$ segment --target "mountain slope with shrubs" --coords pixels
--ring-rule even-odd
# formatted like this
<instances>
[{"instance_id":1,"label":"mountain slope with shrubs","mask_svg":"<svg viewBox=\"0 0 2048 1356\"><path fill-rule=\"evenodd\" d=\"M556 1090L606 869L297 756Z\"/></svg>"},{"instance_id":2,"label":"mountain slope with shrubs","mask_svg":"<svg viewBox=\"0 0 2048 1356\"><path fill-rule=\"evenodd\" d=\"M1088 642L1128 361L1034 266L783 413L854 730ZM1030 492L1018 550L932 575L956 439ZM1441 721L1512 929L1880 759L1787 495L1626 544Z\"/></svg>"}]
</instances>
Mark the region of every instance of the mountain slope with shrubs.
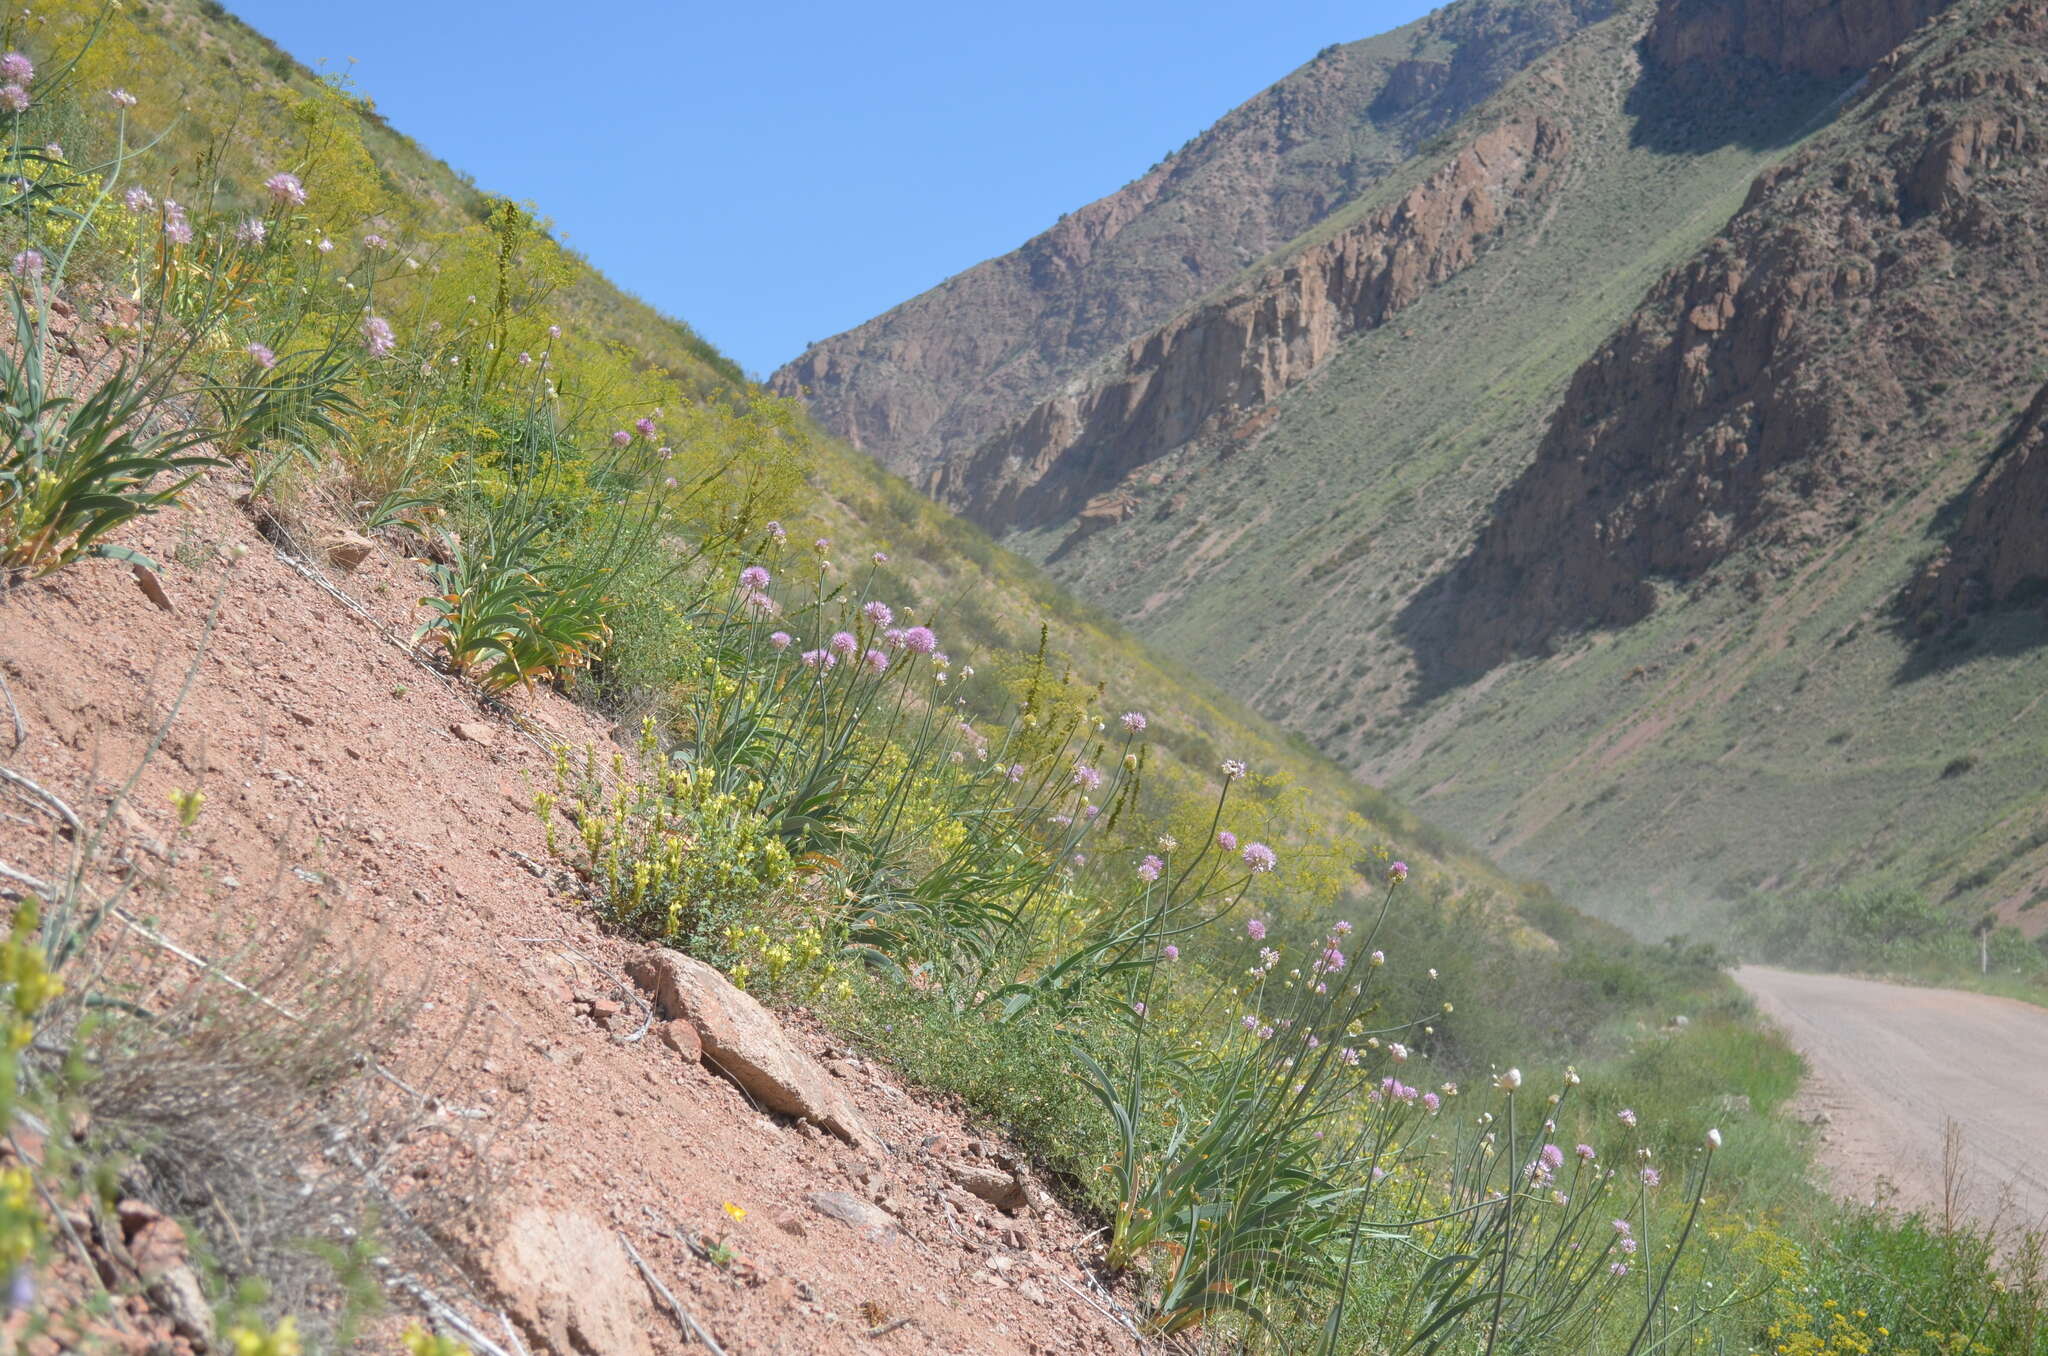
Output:
<instances>
[{"instance_id":1,"label":"mountain slope with shrubs","mask_svg":"<svg viewBox=\"0 0 2048 1356\"><path fill-rule=\"evenodd\" d=\"M2042 971L2026 940L2048 927L2043 785L2038 776L2037 489L2028 450L2041 380L2040 335L2016 299L2033 286L2038 186L2027 110L2041 87L2040 14L2029 4L1716 4L1627 4L1563 37L1415 156L1293 242L1183 308L931 469L927 484L1161 648L1504 861L1647 933L1724 930L1754 911L1825 909L1828 892L1906 892L1948 923L1928 938L1908 926L1865 954L1867 965L1958 973L1988 917L2009 970ZM883 410L862 409L863 445L887 463L917 455ZM840 388L866 381L861 332L823 345ZM833 430L852 428L833 387L813 404Z\"/></svg>"},{"instance_id":2,"label":"mountain slope with shrubs","mask_svg":"<svg viewBox=\"0 0 2048 1356\"><path fill-rule=\"evenodd\" d=\"M15 1334L58 1350L116 1311L243 1354L349 1349L382 1301L427 1324L403 1339L414 1352L682 1348L705 1310L728 1350L846 1349L905 1329L942 1350L971 1340L945 1289L896 1316L837 1267L812 1286L844 1223L938 1271L1069 1275L1033 1248L1074 1250L1081 1297L1050 1327L999 1299L988 1332L1060 1345L1090 1332L1083 1305L1142 1335L1263 1351L1648 1352L1835 1340L1811 1299L1947 1345L2039 1349L2037 1292L1994 1285L1985 1235L1837 1212L1802 1186L1798 1132L1770 1114L1796 1082L1797 1060L1754 1026L1704 948L1642 945L1499 873L1171 672L978 535L813 435L789 403L747 387L687 328L626 304L526 207L466 190L336 82L313 79L218 13L171 4L116 11L61 3L6 21L0 104L9 127L0 527L14 752L4 765L8 1140L0 1219ZM880 1076L890 1141L799 1105L751 1121L689 1051L753 1088L733 1028L808 1031L849 1081L881 1061L957 1114L946 1120ZM1095 1234L1009 1177L1035 1221L1004 1226L930 1152L968 1114L1004 1128ZM677 974L676 951L706 963L733 1023L685 1012L645 973ZM776 1195L775 1238L744 1231L750 1205L717 1193L718 1173ZM413 1120L335 1120L362 1086L392 1086ZM458 996L484 1012L507 1051L448 1045ZM178 1077L227 1064L244 1090L226 1118ZM354 995L352 1020L309 1026L307 993ZM341 964L339 939L383 946L390 979ZM804 1166L841 1173L860 1195L798 1187ZM428 959L446 950L478 988L459 996ZM532 1126L499 1108L534 1093ZM355 910L395 922L378 943Z\"/></svg>"}]
</instances>

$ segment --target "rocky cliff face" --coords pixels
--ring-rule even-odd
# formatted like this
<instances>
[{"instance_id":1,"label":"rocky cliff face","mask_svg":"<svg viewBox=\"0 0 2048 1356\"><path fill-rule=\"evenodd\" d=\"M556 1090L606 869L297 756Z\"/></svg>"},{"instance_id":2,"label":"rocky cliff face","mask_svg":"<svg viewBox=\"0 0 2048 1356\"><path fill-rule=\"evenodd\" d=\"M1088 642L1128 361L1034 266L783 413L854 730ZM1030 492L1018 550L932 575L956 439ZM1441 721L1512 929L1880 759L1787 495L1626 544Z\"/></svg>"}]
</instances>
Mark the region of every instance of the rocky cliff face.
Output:
<instances>
[{"instance_id":1,"label":"rocky cliff face","mask_svg":"<svg viewBox=\"0 0 2048 1356\"><path fill-rule=\"evenodd\" d=\"M1950 540L1923 568L1906 595L1904 611L1918 628L2040 593L2048 582L2048 385L2035 396L2018 425L1964 501L1962 520Z\"/></svg>"},{"instance_id":2,"label":"rocky cliff face","mask_svg":"<svg viewBox=\"0 0 2048 1356\"><path fill-rule=\"evenodd\" d=\"M1674 0L1661 6L1646 43L1647 54L1666 67L1697 65L1728 69L1744 59L1774 70L1824 77L1860 73L1873 67L1946 4L1949 0Z\"/></svg>"},{"instance_id":3,"label":"rocky cliff face","mask_svg":"<svg viewBox=\"0 0 2048 1356\"><path fill-rule=\"evenodd\" d=\"M1466 0L1384 37L1334 48L1243 105L1134 183L1071 214L1012 254L986 262L846 334L813 346L772 378L775 390L805 396L819 421L901 474L925 482L940 463L983 443L1082 372L1366 192L1427 139L1493 93L1509 76L1606 11L1608 0L1538 0L1510 5Z\"/></svg>"},{"instance_id":4,"label":"rocky cliff face","mask_svg":"<svg viewBox=\"0 0 2048 1356\"><path fill-rule=\"evenodd\" d=\"M1513 213L1540 201L1570 146L1568 130L1559 122L1533 115L1488 129L1397 201L1130 345L1110 372L1037 405L1023 420L963 457L941 462L929 483L934 495L997 531L1058 522L1114 488L1137 467L1205 433L1230 430L1317 369L1348 334L1384 323L1424 291L1469 265Z\"/></svg>"},{"instance_id":5,"label":"rocky cliff face","mask_svg":"<svg viewBox=\"0 0 2048 1356\"><path fill-rule=\"evenodd\" d=\"M2048 264L2048 180L2034 171L2045 142L2028 110L2048 86L2048 46L2038 5L2021 2L1991 17L1980 30L2007 40L1956 46L1876 91L1854 130L1757 179L1745 206L1710 247L1662 282L1635 317L1574 378L1533 464L1502 497L1473 551L1445 584L1454 619L1437 628L1448 665L1471 670L1544 649L1555 631L1632 623L1654 607L1660 581L1692 582L1741 549L1753 555L1752 589L1789 570L1891 498L1923 488L1944 442L1984 428L2031 395L2045 328L2037 308L2014 303L2036 293Z\"/></svg>"}]
</instances>

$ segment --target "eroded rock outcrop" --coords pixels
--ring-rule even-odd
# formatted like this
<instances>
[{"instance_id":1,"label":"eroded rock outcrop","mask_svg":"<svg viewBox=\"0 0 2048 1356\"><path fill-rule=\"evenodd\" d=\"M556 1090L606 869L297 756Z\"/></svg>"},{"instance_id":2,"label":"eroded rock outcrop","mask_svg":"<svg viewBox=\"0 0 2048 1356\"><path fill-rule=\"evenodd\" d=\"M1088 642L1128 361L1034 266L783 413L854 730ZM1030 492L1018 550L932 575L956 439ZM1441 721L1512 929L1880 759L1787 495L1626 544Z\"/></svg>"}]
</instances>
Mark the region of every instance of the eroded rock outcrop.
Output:
<instances>
[{"instance_id":1,"label":"eroded rock outcrop","mask_svg":"<svg viewBox=\"0 0 2048 1356\"><path fill-rule=\"evenodd\" d=\"M1918 624L1956 618L1982 608L2004 604L2048 586L2048 386L2042 387L1965 501L1962 519L1951 539L1921 571L1905 599L1907 613Z\"/></svg>"},{"instance_id":2,"label":"eroded rock outcrop","mask_svg":"<svg viewBox=\"0 0 2048 1356\"><path fill-rule=\"evenodd\" d=\"M1774 70L1826 78L1863 72L1876 64L1951 0L1667 0L1660 7L1646 42L1646 51L1665 67L1702 66L1724 69L1743 59Z\"/></svg>"},{"instance_id":3,"label":"eroded rock outcrop","mask_svg":"<svg viewBox=\"0 0 2048 1356\"><path fill-rule=\"evenodd\" d=\"M1571 143L1565 123L1542 115L1504 121L1482 133L1401 198L1273 269L1133 343L1103 378L1078 384L1035 407L1024 419L966 456L942 462L927 484L935 496L996 531L1060 521L1117 485L1131 470L1205 433L1229 426L1258 410L1317 369L1349 333L1381 323L1472 262L1515 212L1542 198Z\"/></svg>"},{"instance_id":4,"label":"eroded rock outcrop","mask_svg":"<svg viewBox=\"0 0 2048 1356\"><path fill-rule=\"evenodd\" d=\"M1425 141L1497 91L1511 76L1611 9L1610 0L1525 0L1512 6L1465 0L1391 34L1330 49L1246 103L1123 189L1077 210L1012 253L984 262L851 331L812 346L771 379L777 392L804 396L819 421L900 474L923 482L940 462L965 453L1009 426L1072 379L1372 189Z\"/></svg>"},{"instance_id":5,"label":"eroded rock outcrop","mask_svg":"<svg viewBox=\"0 0 2048 1356\"><path fill-rule=\"evenodd\" d=\"M1870 131L1766 172L1722 235L1658 285L1634 318L1575 374L1533 464L1505 492L1470 555L1403 622L1439 665L1466 672L1545 649L1555 631L1634 622L1654 608L1659 585L1694 582L1740 549L1755 555L1747 586L1759 589L1892 497L1927 484L1946 445L1980 437L2033 393L2044 328L2033 298L2048 267L2048 179L2033 166L2047 144L2031 111L2048 85L2048 5L2023 0L1976 22L1963 40L1875 91L1863 117ZM2015 577L2027 548L1989 549L1978 542L1968 569ZM1986 506L1983 532L2006 521Z\"/></svg>"}]
</instances>

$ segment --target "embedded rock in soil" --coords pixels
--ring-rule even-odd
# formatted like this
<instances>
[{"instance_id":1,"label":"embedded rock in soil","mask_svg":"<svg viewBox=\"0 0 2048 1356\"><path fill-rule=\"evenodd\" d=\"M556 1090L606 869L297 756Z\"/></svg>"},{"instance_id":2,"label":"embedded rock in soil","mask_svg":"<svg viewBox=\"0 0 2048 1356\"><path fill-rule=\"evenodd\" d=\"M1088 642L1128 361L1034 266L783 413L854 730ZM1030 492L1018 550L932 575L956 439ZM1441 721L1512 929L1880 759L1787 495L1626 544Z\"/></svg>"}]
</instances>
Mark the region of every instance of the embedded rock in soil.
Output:
<instances>
[{"instance_id":1,"label":"embedded rock in soil","mask_svg":"<svg viewBox=\"0 0 2048 1356\"><path fill-rule=\"evenodd\" d=\"M527 1207L517 1214L481 1263L492 1286L503 1296L512 1318L535 1341L557 1356L653 1356L646 1334L655 1321L643 1285L614 1235L594 1217L580 1212Z\"/></svg>"},{"instance_id":2,"label":"embedded rock in soil","mask_svg":"<svg viewBox=\"0 0 2048 1356\"><path fill-rule=\"evenodd\" d=\"M661 1017L686 1020L700 1035L704 1060L729 1076L765 1108L810 1120L858 1148L879 1153L882 1147L824 1069L787 1039L777 1021L762 1006L709 965L672 951L656 948L630 963L627 970L635 982L652 994Z\"/></svg>"},{"instance_id":3,"label":"embedded rock in soil","mask_svg":"<svg viewBox=\"0 0 2048 1356\"><path fill-rule=\"evenodd\" d=\"M661 1042L680 1056L687 1063L695 1064L701 1061L704 1053L702 1040L694 1026L686 1020L674 1019L661 1024L658 1029L658 1036Z\"/></svg>"},{"instance_id":4,"label":"embedded rock in soil","mask_svg":"<svg viewBox=\"0 0 2048 1356\"><path fill-rule=\"evenodd\" d=\"M1015 1173L990 1163L973 1163L946 1161L943 1165L948 1175L957 1183L975 1196L1012 1215L1029 1208L1030 1202L1024 1184Z\"/></svg>"},{"instance_id":5,"label":"embedded rock in soil","mask_svg":"<svg viewBox=\"0 0 2048 1356\"><path fill-rule=\"evenodd\" d=\"M324 542L325 555L331 564L344 572L353 572L376 550L376 543L354 531L345 531Z\"/></svg>"},{"instance_id":6,"label":"embedded rock in soil","mask_svg":"<svg viewBox=\"0 0 2048 1356\"><path fill-rule=\"evenodd\" d=\"M893 1232L896 1222L886 1211L847 1193L832 1191L812 1193L808 1200L819 1212L862 1230L871 1230L883 1233Z\"/></svg>"}]
</instances>

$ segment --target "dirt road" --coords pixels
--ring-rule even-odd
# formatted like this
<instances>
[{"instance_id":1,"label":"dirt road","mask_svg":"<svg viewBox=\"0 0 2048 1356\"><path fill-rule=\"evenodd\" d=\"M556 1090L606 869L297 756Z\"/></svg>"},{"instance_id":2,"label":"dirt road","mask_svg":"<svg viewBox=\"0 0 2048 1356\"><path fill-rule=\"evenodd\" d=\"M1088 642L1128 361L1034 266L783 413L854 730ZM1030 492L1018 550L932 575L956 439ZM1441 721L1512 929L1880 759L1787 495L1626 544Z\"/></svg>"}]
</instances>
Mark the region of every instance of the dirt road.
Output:
<instances>
[{"instance_id":1,"label":"dirt road","mask_svg":"<svg viewBox=\"0 0 2048 1356\"><path fill-rule=\"evenodd\" d=\"M1943 1192L1944 1135L1950 1121L1961 1127L1962 1208L1982 1220L2008 1225L2041 1225L2048 1213L2048 1010L2014 1000L1959 991L1903 986L1846 977L1744 966L1734 976L1807 1059L1811 1076L1795 1108L1820 1124L1821 1160L1839 1195L1867 1202L1889 1191L1900 1206L1940 1211Z\"/></svg>"}]
</instances>

